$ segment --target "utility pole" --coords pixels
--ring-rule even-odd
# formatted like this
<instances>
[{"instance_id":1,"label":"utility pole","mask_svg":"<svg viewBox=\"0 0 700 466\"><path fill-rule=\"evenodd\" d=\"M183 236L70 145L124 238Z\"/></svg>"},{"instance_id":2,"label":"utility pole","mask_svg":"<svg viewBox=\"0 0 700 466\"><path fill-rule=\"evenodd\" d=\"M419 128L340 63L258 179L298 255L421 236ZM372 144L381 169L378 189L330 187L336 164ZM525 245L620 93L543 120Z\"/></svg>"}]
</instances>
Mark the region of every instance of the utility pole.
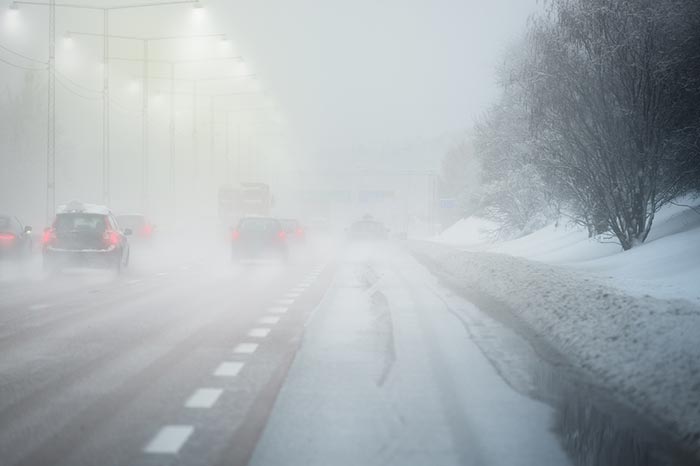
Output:
<instances>
[{"instance_id":1,"label":"utility pole","mask_svg":"<svg viewBox=\"0 0 700 466\"><path fill-rule=\"evenodd\" d=\"M49 7L49 52L48 75L48 95L47 136L47 144L46 165L47 169L46 200L46 226L52 221L54 213L56 199L55 198L55 91L55 34L56 12L56 0L50 0Z\"/></svg>"},{"instance_id":2,"label":"utility pole","mask_svg":"<svg viewBox=\"0 0 700 466\"><path fill-rule=\"evenodd\" d=\"M148 215L150 214L149 191L149 81L148 77L149 71L149 41L143 40L143 52L144 58L143 67L142 90L142 167L141 174L142 178L141 189L141 203L143 211Z\"/></svg>"},{"instance_id":3,"label":"utility pole","mask_svg":"<svg viewBox=\"0 0 700 466\"><path fill-rule=\"evenodd\" d=\"M110 132L109 115L110 117L109 78L109 10L103 9L103 30L104 34L103 41L103 133L102 168L103 203L108 206L110 202L110 160L109 151L110 145L109 140Z\"/></svg>"}]
</instances>

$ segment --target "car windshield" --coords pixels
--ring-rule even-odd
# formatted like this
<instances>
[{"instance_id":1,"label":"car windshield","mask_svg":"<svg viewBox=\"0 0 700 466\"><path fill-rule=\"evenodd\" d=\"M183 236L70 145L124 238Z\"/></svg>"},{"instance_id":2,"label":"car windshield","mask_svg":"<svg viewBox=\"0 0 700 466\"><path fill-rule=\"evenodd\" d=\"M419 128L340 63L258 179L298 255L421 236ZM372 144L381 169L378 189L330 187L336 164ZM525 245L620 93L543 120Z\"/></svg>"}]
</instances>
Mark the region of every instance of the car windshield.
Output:
<instances>
[{"instance_id":1,"label":"car windshield","mask_svg":"<svg viewBox=\"0 0 700 466\"><path fill-rule=\"evenodd\" d=\"M90 232L101 233L105 231L106 227L106 216L99 214L75 213L65 213L56 215L55 227L56 231L60 233L73 231L84 232Z\"/></svg>"}]
</instances>

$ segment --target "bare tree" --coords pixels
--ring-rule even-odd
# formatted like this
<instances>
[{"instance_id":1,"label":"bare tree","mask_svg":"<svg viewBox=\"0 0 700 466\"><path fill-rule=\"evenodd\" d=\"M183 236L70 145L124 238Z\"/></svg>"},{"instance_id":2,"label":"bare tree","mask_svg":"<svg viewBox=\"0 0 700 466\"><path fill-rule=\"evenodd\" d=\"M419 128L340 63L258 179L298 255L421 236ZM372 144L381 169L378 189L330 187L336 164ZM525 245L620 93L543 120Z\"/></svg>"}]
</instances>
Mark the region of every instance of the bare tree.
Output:
<instances>
[{"instance_id":1,"label":"bare tree","mask_svg":"<svg viewBox=\"0 0 700 466\"><path fill-rule=\"evenodd\" d=\"M692 171L698 152L692 153L693 144L697 145L699 115L697 75L691 76L692 67L685 69L694 49L692 24L698 18L687 14L687 2L672 0L559 0L551 2L548 16L533 22L529 39L531 53L521 75L540 149L539 170L555 188L558 196L570 203L580 221L586 224L591 232L610 231L626 250L646 240L657 210L687 189L695 175Z\"/></svg>"}]
</instances>

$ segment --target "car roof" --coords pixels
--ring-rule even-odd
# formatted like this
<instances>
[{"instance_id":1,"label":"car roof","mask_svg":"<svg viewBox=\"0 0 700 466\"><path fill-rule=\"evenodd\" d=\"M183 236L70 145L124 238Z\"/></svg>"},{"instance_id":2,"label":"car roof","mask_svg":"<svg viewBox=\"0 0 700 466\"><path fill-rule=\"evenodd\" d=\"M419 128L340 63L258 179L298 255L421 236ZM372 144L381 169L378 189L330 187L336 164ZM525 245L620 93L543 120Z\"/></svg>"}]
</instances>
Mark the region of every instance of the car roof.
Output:
<instances>
[{"instance_id":1,"label":"car roof","mask_svg":"<svg viewBox=\"0 0 700 466\"><path fill-rule=\"evenodd\" d=\"M84 203L77 201L72 201L67 204L59 206L57 210L57 214L76 213L98 214L101 215L110 215L110 211L109 208L103 205Z\"/></svg>"}]
</instances>

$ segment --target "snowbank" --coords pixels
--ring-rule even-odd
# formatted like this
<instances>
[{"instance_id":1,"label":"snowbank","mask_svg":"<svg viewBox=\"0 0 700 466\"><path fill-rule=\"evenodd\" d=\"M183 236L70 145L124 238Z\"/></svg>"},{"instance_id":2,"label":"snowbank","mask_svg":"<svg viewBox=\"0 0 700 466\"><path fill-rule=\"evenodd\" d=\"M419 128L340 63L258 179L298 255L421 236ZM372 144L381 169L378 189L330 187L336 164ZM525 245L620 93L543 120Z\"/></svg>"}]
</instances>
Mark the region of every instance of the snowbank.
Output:
<instances>
[{"instance_id":1,"label":"snowbank","mask_svg":"<svg viewBox=\"0 0 700 466\"><path fill-rule=\"evenodd\" d=\"M572 364L592 374L592 378L614 394L623 402L627 401L675 434L700 457L700 307L684 300L661 300L650 297L634 297L569 268L532 261L503 254L463 251L437 244L412 242L408 247L434 270L450 279L472 297L485 296L502 304L539 337L568 357Z\"/></svg>"},{"instance_id":2,"label":"snowbank","mask_svg":"<svg viewBox=\"0 0 700 466\"><path fill-rule=\"evenodd\" d=\"M583 228L564 222L557 226L551 225L518 239L502 242L489 241L488 229L478 229L486 220L469 218L462 220L435 239L436 242L452 245L468 251L483 251L496 252L586 271L596 278L636 296L648 295L662 299L682 298L700 304L700 239L700 213L686 207L668 205L658 212L647 243L624 253L618 244L591 239ZM678 203L699 206L698 200L682 199Z\"/></svg>"},{"instance_id":3,"label":"snowbank","mask_svg":"<svg viewBox=\"0 0 700 466\"><path fill-rule=\"evenodd\" d=\"M434 238L434 241L455 246L475 248L486 247L490 241L492 234L496 229L498 225L491 221L473 216L458 221L453 225Z\"/></svg>"}]
</instances>

